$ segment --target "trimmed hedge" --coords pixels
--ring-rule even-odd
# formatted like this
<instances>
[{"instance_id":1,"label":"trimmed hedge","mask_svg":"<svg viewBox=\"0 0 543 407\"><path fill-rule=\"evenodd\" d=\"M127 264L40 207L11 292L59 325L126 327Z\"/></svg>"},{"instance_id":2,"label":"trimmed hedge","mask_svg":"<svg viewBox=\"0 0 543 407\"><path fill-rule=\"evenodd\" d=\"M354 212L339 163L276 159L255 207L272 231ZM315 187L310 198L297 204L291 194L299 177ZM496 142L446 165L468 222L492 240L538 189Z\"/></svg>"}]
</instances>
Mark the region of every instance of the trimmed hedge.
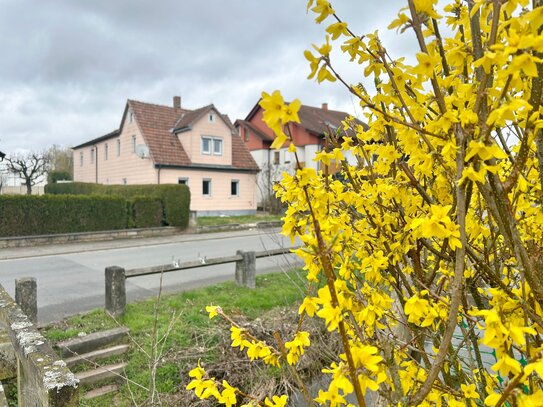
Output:
<instances>
[{"instance_id":1,"label":"trimmed hedge","mask_svg":"<svg viewBox=\"0 0 543 407\"><path fill-rule=\"evenodd\" d=\"M128 222L127 202L124 198L112 196L82 196L64 195L60 196L46 195L42 196L22 195L0 195L0 236L4 237L13 236L23 236L49 234L123 229L127 228Z\"/></svg>"},{"instance_id":2,"label":"trimmed hedge","mask_svg":"<svg viewBox=\"0 0 543 407\"><path fill-rule=\"evenodd\" d=\"M161 226L163 215L163 205L160 198L156 197L136 196L131 202L131 212L132 226L136 228L140 228L157 227Z\"/></svg>"},{"instance_id":3,"label":"trimmed hedge","mask_svg":"<svg viewBox=\"0 0 543 407\"><path fill-rule=\"evenodd\" d=\"M106 195L121 196L129 200L133 200L136 196L157 197L161 199L164 209L164 216L163 221L165 225L176 226L184 228L188 225L190 202L190 192L187 186L183 185L170 184L156 185L106 185L90 183L72 182L74 183L63 183L49 184L44 188L47 194L99 195Z\"/></svg>"}]
</instances>

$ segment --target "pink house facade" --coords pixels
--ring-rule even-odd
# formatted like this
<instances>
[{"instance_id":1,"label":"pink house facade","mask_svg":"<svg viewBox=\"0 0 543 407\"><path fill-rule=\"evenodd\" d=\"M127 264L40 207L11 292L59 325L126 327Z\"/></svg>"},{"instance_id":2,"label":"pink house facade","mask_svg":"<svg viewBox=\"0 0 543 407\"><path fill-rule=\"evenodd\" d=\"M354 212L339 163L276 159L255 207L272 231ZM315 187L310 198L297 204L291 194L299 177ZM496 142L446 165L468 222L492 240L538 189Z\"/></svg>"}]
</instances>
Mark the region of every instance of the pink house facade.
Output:
<instances>
[{"instance_id":1,"label":"pink house facade","mask_svg":"<svg viewBox=\"0 0 543 407\"><path fill-rule=\"evenodd\" d=\"M174 97L173 107L127 100L119 129L105 135L80 144L73 148L75 181L105 184L187 184L191 192L191 210L196 212L198 216L235 215L252 214L256 212L256 179L259 168L228 118L211 105L194 110L181 108L180 97Z\"/></svg>"}]
</instances>

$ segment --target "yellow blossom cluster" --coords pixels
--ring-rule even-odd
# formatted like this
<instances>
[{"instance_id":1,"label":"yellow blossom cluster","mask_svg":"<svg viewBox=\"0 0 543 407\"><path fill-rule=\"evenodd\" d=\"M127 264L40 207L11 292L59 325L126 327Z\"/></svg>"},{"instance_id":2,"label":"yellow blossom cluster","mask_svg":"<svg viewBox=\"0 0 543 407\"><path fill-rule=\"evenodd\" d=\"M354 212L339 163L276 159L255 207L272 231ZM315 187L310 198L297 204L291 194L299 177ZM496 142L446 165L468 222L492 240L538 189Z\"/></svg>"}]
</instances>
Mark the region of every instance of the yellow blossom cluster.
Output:
<instances>
[{"instance_id":1,"label":"yellow blossom cluster","mask_svg":"<svg viewBox=\"0 0 543 407\"><path fill-rule=\"evenodd\" d=\"M295 174L285 174L275 193L287 206L282 233L303 243L295 252L303 261L309 289L298 310L302 317L322 319L327 328L343 344L343 353L322 372L330 377L329 384L314 396L314 404L343 407L351 396L363 407L369 398L377 405L406 406L543 406L543 5L525 0L453 0L444 6L436 0L408 0L388 27L401 35L413 34L419 49L414 55L396 57L387 51L377 32L362 35L354 32L327 0L309 0L307 6L318 24L327 24L325 42L305 52L311 79L341 83L359 101L363 118L346 117L342 128L324 136L323 149L316 155L317 169L304 166L298 159ZM273 146L279 148L287 141L295 152L288 121L298 122L299 100L286 104L279 91L261 94L265 122L277 134ZM363 75L359 83L349 84L333 64L333 49L345 54ZM295 367L310 342L301 330L280 355ZM207 395L205 380L198 388L201 396Z\"/></svg>"}]
</instances>

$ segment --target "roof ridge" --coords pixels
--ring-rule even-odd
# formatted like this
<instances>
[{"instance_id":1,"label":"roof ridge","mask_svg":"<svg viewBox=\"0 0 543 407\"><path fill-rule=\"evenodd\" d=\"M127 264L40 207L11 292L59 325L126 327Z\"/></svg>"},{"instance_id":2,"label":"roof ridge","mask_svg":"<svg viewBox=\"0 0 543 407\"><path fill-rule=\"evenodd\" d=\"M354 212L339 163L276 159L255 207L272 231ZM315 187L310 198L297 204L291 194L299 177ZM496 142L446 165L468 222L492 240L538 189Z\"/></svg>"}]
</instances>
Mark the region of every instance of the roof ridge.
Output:
<instances>
[{"instance_id":1,"label":"roof ridge","mask_svg":"<svg viewBox=\"0 0 543 407\"><path fill-rule=\"evenodd\" d=\"M146 102L134 99L127 99L127 102L134 102L152 106L160 107L164 107L177 110L182 110L186 112L190 112L193 111L193 110L185 108L182 107L178 108L168 105L161 104L155 103Z\"/></svg>"}]
</instances>

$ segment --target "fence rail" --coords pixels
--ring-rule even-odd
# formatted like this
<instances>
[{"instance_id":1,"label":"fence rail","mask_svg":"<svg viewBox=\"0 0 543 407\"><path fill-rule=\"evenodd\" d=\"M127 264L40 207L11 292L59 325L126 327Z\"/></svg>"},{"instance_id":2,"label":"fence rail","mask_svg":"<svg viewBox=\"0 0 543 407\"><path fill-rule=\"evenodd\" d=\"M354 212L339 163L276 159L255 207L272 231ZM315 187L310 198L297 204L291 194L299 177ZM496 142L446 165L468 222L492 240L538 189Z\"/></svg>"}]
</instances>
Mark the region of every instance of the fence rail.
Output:
<instances>
[{"instance_id":1,"label":"fence rail","mask_svg":"<svg viewBox=\"0 0 543 407\"><path fill-rule=\"evenodd\" d=\"M239 249L235 255L212 258L208 259L204 258L194 261L189 261L180 263L174 262L156 266L128 269L115 266L105 268L105 310L114 316L118 316L124 314L126 305L126 279L146 275L165 273L222 264L235 263L235 280L238 285L251 288L255 288L256 280L256 259L259 258L288 254L300 247L294 247L290 248L280 248L271 250L244 252Z\"/></svg>"}]
</instances>

